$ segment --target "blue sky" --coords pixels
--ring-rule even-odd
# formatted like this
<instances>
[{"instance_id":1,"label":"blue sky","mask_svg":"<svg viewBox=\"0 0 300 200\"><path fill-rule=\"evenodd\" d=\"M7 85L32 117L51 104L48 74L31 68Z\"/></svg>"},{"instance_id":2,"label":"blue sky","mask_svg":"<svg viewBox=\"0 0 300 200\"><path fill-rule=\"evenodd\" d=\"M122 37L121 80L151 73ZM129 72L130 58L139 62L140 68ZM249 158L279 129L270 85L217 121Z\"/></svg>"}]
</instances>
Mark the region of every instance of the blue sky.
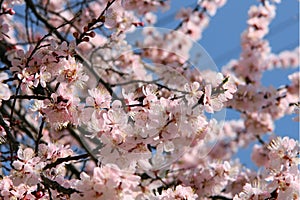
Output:
<instances>
[{"instance_id":1,"label":"blue sky","mask_svg":"<svg viewBox=\"0 0 300 200\"><path fill-rule=\"evenodd\" d=\"M246 0L242 1L228 0L224 7L218 10L216 15L211 19L209 27L204 31L202 39L199 42L208 52L212 57L218 66L226 64L229 58L236 58L239 56L240 48L239 46L240 42L240 35L247 26L246 21L248 17L248 10L251 5L260 3L256 0ZM282 3L277 6L277 14L271 25L269 34L267 37L270 41L273 52L279 52L287 47L290 49L296 46L299 42L299 28L298 23L299 19L298 4L298 0L283 0ZM164 12L158 17L162 17L162 21L158 20L156 26L168 28L174 28L179 23L172 19L177 9L190 6L195 7L197 1L193 0L181 1L183 0L171 0L171 9L166 12Z\"/></svg>"},{"instance_id":2,"label":"blue sky","mask_svg":"<svg viewBox=\"0 0 300 200\"><path fill-rule=\"evenodd\" d=\"M247 26L246 21L248 17L248 11L251 5L255 4L259 4L259 0L228 0L224 7L218 10L216 15L211 19L209 27L204 31L202 39L199 42L213 59L219 69L231 59L239 57L240 51L240 35ZM291 50L299 45L299 2L296 0L283 0L281 4L277 5L276 18L272 21L269 34L266 37L269 41L272 48L272 52L277 53L286 49ZM171 0L171 9L158 15L164 20L159 20L155 26L169 28L175 28L179 22L174 20L175 11L183 7L190 7L194 8L197 2L196 0L189 0L185 1L179 0ZM291 120L293 116L287 116L275 122L275 133L282 136L287 135L298 140L299 136L299 124ZM300 69L280 70L278 69L264 73L262 82L266 86L272 85L276 87L289 83L287 76ZM250 147L241 151L237 156L241 158L241 162L245 164L249 167L254 167L250 160L251 149L253 145L250 146ZM239 118L239 114L231 111L227 112L226 119L230 119Z\"/></svg>"}]
</instances>

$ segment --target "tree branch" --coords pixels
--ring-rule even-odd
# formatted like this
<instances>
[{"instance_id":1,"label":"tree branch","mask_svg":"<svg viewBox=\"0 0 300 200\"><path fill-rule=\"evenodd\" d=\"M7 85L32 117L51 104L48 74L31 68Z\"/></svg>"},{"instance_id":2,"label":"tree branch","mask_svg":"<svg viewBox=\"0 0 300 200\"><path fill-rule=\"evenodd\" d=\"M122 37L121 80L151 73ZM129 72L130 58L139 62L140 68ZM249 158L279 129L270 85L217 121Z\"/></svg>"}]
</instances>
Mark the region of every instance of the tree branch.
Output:
<instances>
[{"instance_id":1,"label":"tree branch","mask_svg":"<svg viewBox=\"0 0 300 200\"><path fill-rule=\"evenodd\" d=\"M4 120L3 117L2 113L0 111L0 124L4 129L7 135L7 137L9 144L10 148L11 156L12 157L13 152L18 148L18 146L17 148L18 144L16 140L12 134L9 127Z\"/></svg>"},{"instance_id":2,"label":"tree branch","mask_svg":"<svg viewBox=\"0 0 300 200\"><path fill-rule=\"evenodd\" d=\"M70 195L76 192L78 193L80 192L72 188L66 188L62 186L58 183L57 182L50 179L46 177L41 173L40 175L43 182L41 183L47 188L52 188L50 189L56 190L61 193Z\"/></svg>"},{"instance_id":3,"label":"tree branch","mask_svg":"<svg viewBox=\"0 0 300 200\"><path fill-rule=\"evenodd\" d=\"M66 162L74 160L80 160L78 159L88 158L89 156L89 154L81 154L83 155L73 156L74 157L69 156L64 158L59 158L53 163L48 164L42 169L45 170L58 166L56 165L58 165L63 163Z\"/></svg>"},{"instance_id":4,"label":"tree branch","mask_svg":"<svg viewBox=\"0 0 300 200\"><path fill-rule=\"evenodd\" d=\"M44 126L45 120L44 118L43 118L40 126L38 135L36 141L35 147L35 151L36 155L38 152L38 148L40 141L42 137L42 131Z\"/></svg>"}]
</instances>

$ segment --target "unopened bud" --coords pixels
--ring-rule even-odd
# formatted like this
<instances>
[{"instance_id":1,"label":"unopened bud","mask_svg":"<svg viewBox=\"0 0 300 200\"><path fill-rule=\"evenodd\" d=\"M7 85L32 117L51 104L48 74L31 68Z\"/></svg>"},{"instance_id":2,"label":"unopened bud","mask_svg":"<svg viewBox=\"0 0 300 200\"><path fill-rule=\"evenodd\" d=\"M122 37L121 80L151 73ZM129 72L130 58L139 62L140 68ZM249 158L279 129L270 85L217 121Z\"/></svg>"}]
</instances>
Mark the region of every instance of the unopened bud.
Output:
<instances>
[{"instance_id":1,"label":"unopened bud","mask_svg":"<svg viewBox=\"0 0 300 200\"><path fill-rule=\"evenodd\" d=\"M83 40L81 41L85 42L89 42L89 37L85 37L81 39Z\"/></svg>"},{"instance_id":2,"label":"unopened bud","mask_svg":"<svg viewBox=\"0 0 300 200\"><path fill-rule=\"evenodd\" d=\"M104 23L105 21L105 16L101 16L99 19L100 22Z\"/></svg>"},{"instance_id":3,"label":"unopened bud","mask_svg":"<svg viewBox=\"0 0 300 200\"><path fill-rule=\"evenodd\" d=\"M88 26L84 26L83 30L85 31L83 32L86 32L90 29L89 28Z\"/></svg>"},{"instance_id":4,"label":"unopened bud","mask_svg":"<svg viewBox=\"0 0 300 200\"><path fill-rule=\"evenodd\" d=\"M79 33L78 32L74 32L73 35L76 39L79 37Z\"/></svg>"},{"instance_id":5,"label":"unopened bud","mask_svg":"<svg viewBox=\"0 0 300 200\"><path fill-rule=\"evenodd\" d=\"M8 14L13 15L15 14L15 11L11 8L8 9Z\"/></svg>"},{"instance_id":6,"label":"unopened bud","mask_svg":"<svg viewBox=\"0 0 300 200\"><path fill-rule=\"evenodd\" d=\"M94 31L90 31L92 32L88 33L89 36L93 38L94 38L96 34L95 33Z\"/></svg>"}]
</instances>

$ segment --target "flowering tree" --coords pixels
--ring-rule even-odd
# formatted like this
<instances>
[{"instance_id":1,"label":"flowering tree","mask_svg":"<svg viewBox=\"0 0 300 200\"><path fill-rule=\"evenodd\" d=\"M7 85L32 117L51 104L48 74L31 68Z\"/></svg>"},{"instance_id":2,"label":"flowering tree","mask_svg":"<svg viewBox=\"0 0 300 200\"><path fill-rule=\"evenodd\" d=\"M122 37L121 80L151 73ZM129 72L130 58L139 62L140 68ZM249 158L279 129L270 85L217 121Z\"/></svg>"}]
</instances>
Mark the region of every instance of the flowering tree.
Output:
<instances>
[{"instance_id":1,"label":"flowering tree","mask_svg":"<svg viewBox=\"0 0 300 200\"><path fill-rule=\"evenodd\" d=\"M239 59L231 61L219 72L212 61L195 41L201 39L202 33L217 10L225 4L227 0L200 0L195 7L179 10L177 16L182 22L173 30L154 28L157 10L168 8L170 2L162 0L81 0L77 1L43 0L0 0L0 7L0 140L1 171L0 184L0 199L171 199L299 199L299 143L293 139L274 136L274 121L299 110L299 72L289 75L290 84L279 88L265 87L261 81L263 72L277 68L299 67L299 48L277 54L272 53L268 41L264 38L269 31L268 27L275 15L276 5L281 0L263 0L249 9L248 27L241 35L242 52ZM256 141L251 157L253 161L261 170L253 171L232 158L239 150ZM225 109L232 109L241 113L241 120L225 120Z\"/></svg>"}]
</instances>

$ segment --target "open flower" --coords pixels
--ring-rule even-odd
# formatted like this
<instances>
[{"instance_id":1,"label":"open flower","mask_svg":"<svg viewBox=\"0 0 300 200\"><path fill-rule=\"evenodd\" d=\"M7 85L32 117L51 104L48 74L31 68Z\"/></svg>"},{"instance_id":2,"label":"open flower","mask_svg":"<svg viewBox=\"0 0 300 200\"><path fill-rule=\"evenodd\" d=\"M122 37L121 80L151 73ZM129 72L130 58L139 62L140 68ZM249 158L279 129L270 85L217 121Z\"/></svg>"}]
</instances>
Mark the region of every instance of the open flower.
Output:
<instances>
[{"instance_id":1,"label":"open flower","mask_svg":"<svg viewBox=\"0 0 300 200\"><path fill-rule=\"evenodd\" d=\"M59 71L58 81L66 82L70 84L74 84L75 83L82 87L84 82L85 82L88 80L88 76L83 72L83 67L81 63L76 62L75 58L70 56L66 59L63 59L60 64L62 65L61 69Z\"/></svg>"},{"instance_id":2,"label":"open flower","mask_svg":"<svg viewBox=\"0 0 300 200\"><path fill-rule=\"evenodd\" d=\"M185 91L189 93L185 95L186 100L188 101L188 105L194 104L200 99L203 94L203 92L199 90L200 86L200 83L198 82L194 82L191 84L185 84Z\"/></svg>"},{"instance_id":3,"label":"open flower","mask_svg":"<svg viewBox=\"0 0 300 200\"><path fill-rule=\"evenodd\" d=\"M204 104L206 112L211 113L213 113L215 111L219 111L221 110L223 105L222 101L218 98L220 96L214 95L212 93L212 89L211 85L206 85L205 88L205 93Z\"/></svg>"},{"instance_id":4,"label":"open flower","mask_svg":"<svg viewBox=\"0 0 300 200\"><path fill-rule=\"evenodd\" d=\"M0 104L1 106L1 102L2 98L4 100L8 100L10 98L11 94L11 92L7 84L3 83L2 84L3 80L8 79L8 75L6 73L2 72L0 74Z\"/></svg>"}]
</instances>

